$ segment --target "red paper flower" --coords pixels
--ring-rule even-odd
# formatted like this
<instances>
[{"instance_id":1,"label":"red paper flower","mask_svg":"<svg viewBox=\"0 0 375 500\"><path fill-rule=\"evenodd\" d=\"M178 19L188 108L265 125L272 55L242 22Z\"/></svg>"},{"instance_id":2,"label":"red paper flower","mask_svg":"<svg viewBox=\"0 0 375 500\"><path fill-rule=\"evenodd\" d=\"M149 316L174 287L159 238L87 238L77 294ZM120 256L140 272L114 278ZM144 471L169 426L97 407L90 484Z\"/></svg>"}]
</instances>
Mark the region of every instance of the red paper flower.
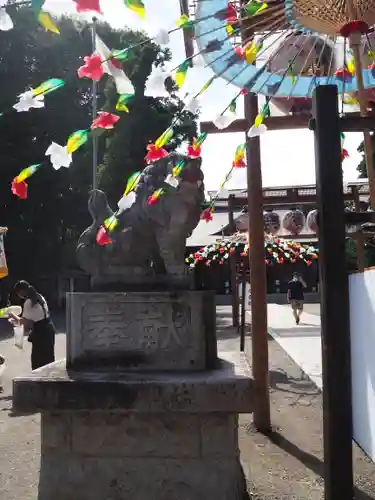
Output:
<instances>
[{"instance_id":1,"label":"red paper flower","mask_svg":"<svg viewBox=\"0 0 375 500\"><path fill-rule=\"evenodd\" d=\"M243 88L241 91L241 95L247 95L248 92L247 89Z\"/></svg>"},{"instance_id":2,"label":"red paper flower","mask_svg":"<svg viewBox=\"0 0 375 500\"><path fill-rule=\"evenodd\" d=\"M74 0L76 4L76 8L77 12L81 13L84 12L95 12L99 14L103 13L102 12L100 6L100 0Z\"/></svg>"},{"instance_id":3,"label":"red paper flower","mask_svg":"<svg viewBox=\"0 0 375 500\"><path fill-rule=\"evenodd\" d=\"M19 182L16 181L15 177L12 182L11 190L13 194L21 199L27 199L27 194L28 186L26 182L25 181Z\"/></svg>"},{"instance_id":4,"label":"red paper flower","mask_svg":"<svg viewBox=\"0 0 375 500\"><path fill-rule=\"evenodd\" d=\"M308 260L307 262L306 260L306 263L309 267L312 263L312 261Z\"/></svg>"},{"instance_id":5,"label":"red paper flower","mask_svg":"<svg viewBox=\"0 0 375 500\"><path fill-rule=\"evenodd\" d=\"M109 244L112 243L112 239L110 237L105 227L103 226L101 226L98 231L96 237L96 241L100 246L104 246Z\"/></svg>"},{"instance_id":6,"label":"red paper flower","mask_svg":"<svg viewBox=\"0 0 375 500\"><path fill-rule=\"evenodd\" d=\"M92 122L91 129L99 128L108 129L113 129L115 124L119 121L120 117L114 114L106 112L100 111L102 112L98 112L98 118L97 118Z\"/></svg>"},{"instance_id":7,"label":"red paper flower","mask_svg":"<svg viewBox=\"0 0 375 500\"><path fill-rule=\"evenodd\" d=\"M348 69L344 67L339 69L335 72L335 75L338 79L348 81L346 80L351 80L353 77L352 73L350 73Z\"/></svg>"},{"instance_id":8,"label":"red paper flower","mask_svg":"<svg viewBox=\"0 0 375 500\"><path fill-rule=\"evenodd\" d=\"M160 159L168 156L168 152L163 148L159 148L154 145L156 144L149 144L147 147L147 154L145 158L146 162L149 163L160 160Z\"/></svg>"},{"instance_id":9,"label":"red paper flower","mask_svg":"<svg viewBox=\"0 0 375 500\"><path fill-rule=\"evenodd\" d=\"M201 216L200 215L201 220L203 220L207 222L209 222L213 219L212 214L212 209L209 207L202 211Z\"/></svg>"},{"instance_id":10,"label":"red paper flower","mask_svg":"<svg viewBox=\"0 0 375 500\"><path fill-rule=\"evenodd\" d=\"M226 20L227 24L232 24L236 23L238 19L236 10L232 3L229 0L228 3L226 15Z\"/></svg>"},{"instance_id":11,"label":"red paper flower","mask_svg":"<svg viewBox=\"0 0 375 500\"><path fill-rule=\"evenodd\" d=\"M193 144L189 145L187 149L187 156L193 159L199 158L201 155L201 148L198 144L197 146L194 140Z\"/></svg>"},{"instance_id":12,"label":"red paper flower","mask_svg":"<svg viewBox=\"0 0 375 500\"><path fill-rule=\"evenodd\" d=\"M347 158L349 158L349 154L347 150L346 149L342 149L341 152L341 160L343 161Z\"/></svg>"},{"instance_id":13,"label":"red paper flower","mask_svg":"<svg viewBox=\"0 0 375 500\"><path fill-rule=\"evenodd\" d=\"M85 64L79 68L77 72L79 78L90 78L95 81L99 81L104 74L104 70L102 65L102 61L100 56L96 54L92 54L91 56L85 56L84 59Z\"/></svg>"},{"instance_id":14,"label":"red paper flower","mask_svg":"<svg viewBox=\"0 0 375 500\"><path fill-rule=\"evenodd\" d=\"M269 260L267 259L265 259L265 264L268 265L269 264Z\"/></svg>"}]
</instances>

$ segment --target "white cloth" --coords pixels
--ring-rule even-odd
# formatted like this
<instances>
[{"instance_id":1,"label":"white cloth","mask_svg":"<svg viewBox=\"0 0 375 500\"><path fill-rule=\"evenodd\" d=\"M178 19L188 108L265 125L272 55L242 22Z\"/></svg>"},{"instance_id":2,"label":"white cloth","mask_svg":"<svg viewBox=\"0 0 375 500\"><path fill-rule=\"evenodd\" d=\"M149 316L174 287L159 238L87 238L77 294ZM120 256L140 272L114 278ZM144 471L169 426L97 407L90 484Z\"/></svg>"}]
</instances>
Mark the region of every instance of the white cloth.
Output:
<instances>
[{"instance_id":1,"label":"white cloth","mask_svg":"<svg viewBox=\"0 0 375 500\"><path fill-rule=\"evenodd\" d=\"M22 317L26 319L31 321L36 322L40 321L48 317L48 306L46 300L41 296L43 302L44 310L42 305L38 303L33 306L31 300L27 299L24 304L23 312Z\"/></svg>"}]
</instances>

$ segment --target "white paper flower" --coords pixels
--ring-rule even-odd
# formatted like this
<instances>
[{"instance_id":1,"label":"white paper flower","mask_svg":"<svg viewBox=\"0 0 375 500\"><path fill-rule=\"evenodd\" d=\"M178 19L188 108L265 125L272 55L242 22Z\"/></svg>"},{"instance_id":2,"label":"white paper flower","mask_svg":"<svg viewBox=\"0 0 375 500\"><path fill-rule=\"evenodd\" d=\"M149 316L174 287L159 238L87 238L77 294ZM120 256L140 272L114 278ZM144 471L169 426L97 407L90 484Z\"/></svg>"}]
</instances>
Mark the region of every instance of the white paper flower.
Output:
<instances>
[{"instance_id":1,"label":"white paper flower","mask_svg":"<svg viewBox=\"0 0 375 500\"><path fill-rule=\"evenodd\" d=\"M169 174L165 180L166 183L176 188L179 184L178 179L171 174Z\"/></svg>"},{"instance_id":2,"label":"white paper flower","mask_svg":"<svg viewBox=\"0 0 375 500\"><path fill-rule=\"evenodd\" d=\"M183 107L183 111L188 111L192 113L193 114L197 114L200 108L200 103L199 99L193 96L186 98L184 109Z\"/></svg>"},{"instance_id":3,"label":"white paper flower","mask_svg":"<svg viewBox=\"0 0 375 500\"><path fill-rule=\"evenodd\" d=\"M230 112L224 113L226 114L216 116L213 121L214 125L219 129L222 130L228 127L237 117L236 113Z\"/></svg>"},{"instance_id":4,"label":"white paper flower","mask_svg":"<svg viewBox=\"0 0 375 500\"><path fill-rule=\"evenodd\" d=\"M100 57L102 61L102 66L105 73L113 77L116 87L118 94L134 94L135 90L133 85L131 81L120 67L117 67L116 62L112 60L111 56L111 52L99 36L96 36L96 52Z\"/></svg>"},{"instance_id":5,"label":"white paper flower","mask_svg":"<svg viewBox=\"0 0 375 500\"><path fill-rule=\"evenodd\" d=\"M136 196L135 192L132 192L127 195L122 197L118 202L118 206L120 213L131 207L134 203L136 198Z\"/></svg>"},{"instance_id":6,"label":"white paper flower","mask_svg":"<svg viewBox=\"0 0 375 500\"><path fill-rule=\"evenodd\" d=\"M266 133L267 131L267 127L265 126L267 125L261 124L257 127L256 127L253 125L249 130L247 135L251 138L256 137L258 137Z\"/></svg>"},{"instance_id":7,"label":"white paper flower","mask_svg":"<svg viewBox=\"0 0 375 500\"><path fill-rule=\"evenodd\" d=\"M52 142L45 154L46 156L50 156L50 160L54 169L58 170L62 167L68 168L72 162L72 154L67 152L67 146L62 146L54 142Z\"/></svg>"},{"instance_id":8,"label":"white paper flower","mask_svg":"<svg viewBox=\"0 0 375 500\"><path fill-rule=\"evenodd\" d=\"M1 0L0 2L0 31L8 31L12 29L14 25L12 20L5 8L1 8L2 7L7 4L7 0Z\"/></svg>"},{"instance_id":9,"label":"white paper flower","mask_svg":"<svg viewBox=\"0 0 375 500\"><path fill-rule=\"evenodd\" d=\"M218 196L218 198L225 199L227 199L229 196L229 192L227 188L222 187L219 191Z\"/></svg>"},{"instance_id":10,"label":"white paper flower","mask_svg":"<svg viewBox=\"0 0 375 500\"><path fill-rule=\"evenodd\" d=\"M167 91L165 85L165 81L171 74L166 70L159 66L153 66L151 73L148 78L146 82L145 91L144 95L151 97L168 97L171 95Z\"/></svg>"},{"instance_id":11,"label":"white paper flower","mask_svg":"<svg viewBox=\"0 0 375 500\"><path fill-rule=\"evenodd\" d=\"M44 95L34 96L33 94L33 90L30 90L23 93L18 96L19 102L12 107L18 112L26 112L33 108L44 108Z\"/></svg>"},{"instance_id":12,"label":"white paper flower","mask_svg":"<svg viewBox=\"0 0 375 500\"><path fill-rule=\"evenodd\" d=\"M168 45L170 41L170 36L167 30L165 29L161 29L154 35L153 39L155 43L162 46L164 45Z\"/></svg>"}]
</instances>

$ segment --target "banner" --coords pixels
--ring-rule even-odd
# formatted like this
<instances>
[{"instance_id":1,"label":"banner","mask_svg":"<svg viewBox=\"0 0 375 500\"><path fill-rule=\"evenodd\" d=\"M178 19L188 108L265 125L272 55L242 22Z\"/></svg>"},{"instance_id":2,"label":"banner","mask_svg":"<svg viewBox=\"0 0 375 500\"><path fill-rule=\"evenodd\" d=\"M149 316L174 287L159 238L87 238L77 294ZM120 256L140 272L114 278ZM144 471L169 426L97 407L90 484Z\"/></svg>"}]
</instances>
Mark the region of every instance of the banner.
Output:
<instances>
[{"instance_id":1,"label":"banner","mask_svg":"<svg viewBox=\"0 0 375 500\"><path fill-rule=\"evenodd\" d=\"M0 228L0 279L1 279L8 276L8 270L5 251L4 242L4 235L6 234L7 230L6 228Z\"/></svg>"}]
</instances>

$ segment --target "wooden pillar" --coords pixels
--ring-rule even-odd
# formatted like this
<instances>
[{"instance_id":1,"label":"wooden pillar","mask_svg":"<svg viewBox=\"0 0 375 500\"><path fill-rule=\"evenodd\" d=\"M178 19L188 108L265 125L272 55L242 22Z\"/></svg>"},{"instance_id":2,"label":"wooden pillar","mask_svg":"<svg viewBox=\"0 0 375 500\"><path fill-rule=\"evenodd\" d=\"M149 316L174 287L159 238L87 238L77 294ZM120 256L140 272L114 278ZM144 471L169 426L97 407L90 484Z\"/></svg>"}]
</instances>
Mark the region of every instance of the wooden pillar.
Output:
<instances>
[{"instance_id":1,"label":"wooden pillar","mask_svg":"<svg viewBox=\"0 0 375 500\"><path fill-rule=\"evenodd\" d=\"M344 203L341 162L340 127L337 86L328 85L315 88L313 99L313 111L314 115L317 200L319 215L319 230L321 305L321 325L323 372L323 402L324 436L325 500L353 500L352 423L351 395L350 334L348 277L346 268Z\"/></svg>"},{"instance_id":2,"label":"wooden pillar","mask_svg":"<svg viewBox=\"0 0 375 500\"><path fill-rule=\"evenodd\" d=\"M232 322L234 327L239 328L239 298L237 278L236 267L236 254L229 256L230 272L230 276L232 295L231 293L232 301ZM230 233L233 234L236 232L236 226L234 218L234 212L233 207L234 195L229 195L228 202L229 226Z\"/></svg>"},{"instance_id":3,"label":"wooden pillar","mask_svg":"<svg viewBox=\"0 0 375 500\"><path fill-rule=\"evenodd\" d=\"M269 372L268 349L266 278L266 270L264 248L263 195L262 190L260 143L259 137L249 139L246 135L247 147L247 173L248 195L249 233L250 281L252 302L251 307L252 329L252 369L254 381L254 424L259 431L266 433L271 430L269 388ZM249 128L253 124L258 113L258 105L257 96L250 93L244 96L245 112L245 118Z\"/></svg>"},{"instance_id":4,"label":"wooden pillar","mask_svg":"<svg viewBox=\"0 0 375 500\"><path fill-rule=\"evenodd\" d=\"M356 243L357 263L358 271L363 272L365 268L365 240L364 235L361 229L356 232L354 237ZM352 191L354 203L355 211L360 213L361 209L360 200L358 190L356 186L352 186Z\"/></svg>"}]
</instances>

